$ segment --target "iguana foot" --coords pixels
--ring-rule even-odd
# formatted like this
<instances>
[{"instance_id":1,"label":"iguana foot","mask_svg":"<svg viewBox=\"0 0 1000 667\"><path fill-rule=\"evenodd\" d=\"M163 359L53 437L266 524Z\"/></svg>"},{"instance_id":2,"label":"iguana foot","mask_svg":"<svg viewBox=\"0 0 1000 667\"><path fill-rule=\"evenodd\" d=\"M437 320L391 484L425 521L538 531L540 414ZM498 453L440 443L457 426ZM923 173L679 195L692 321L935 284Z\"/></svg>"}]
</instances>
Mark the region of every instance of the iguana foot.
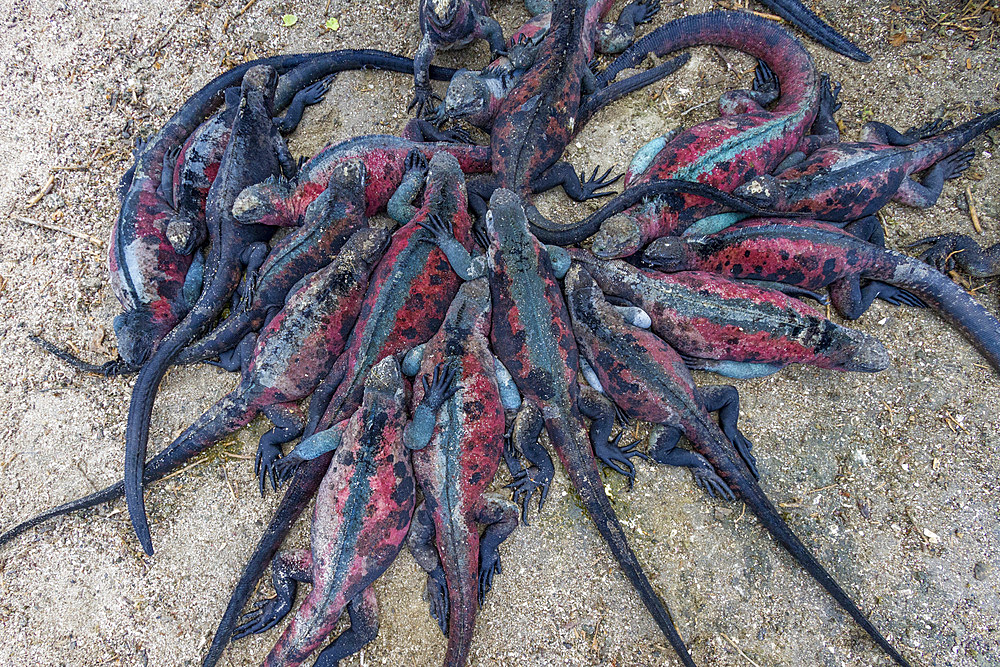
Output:
<instances>
[{"instance_id":1,"label":"iguana foot","mask_svg":"<svg viewBox=\"0 0 1000 667\"><path fill-rule=\"evenodd\" d=\"M431 238L423 238L423 240L439 245L441 241L454 238L453 226L450 218L446 218L433 213L429 213L426 218L417 222L419 226L430 232Z\"/></svg>"},{"instance_id":2,"label":"iguana foot","mask_svg":"<svg viewBox=\"0 0 1000 667\"><path fill-rule=\"evenodd\" d=\"M278 471L276 464L282 457L282 453L280 448L274 445L262 443L258 447L255 463L255 472L259 481L259 490L262 498L265 494L265 490L267 479L270 478L272 487L274 491L278 491L279 485Z\"/></svg>"},{"instance_id":3,"label":"iguana foot","mask_svg":"<svg viewBox=\"0 0 1000 667\"><path fill-rule=\"evenodd\" d=\"M429 113L435 105L431 102L436 101L440 102L443 101L438 95L434 94L430 88L422 89L422 88L416 89L413 97L406 110L407 112L414 111L416 117L423 117L425 109Z\"/></svg>"},{"instance_id":4,"label":"iguana foot","mask_svg":"<svg viewBox=\"0 0 1000 667\"><path fill-rule=\"evenodd\" d=\"M620 432L613 441L603 444L595 444L595 454L605 465L627 478L629 490L633 487L635 476L635 468L630 459L635 456L649 460L647 455L637 450L640 440L635 441L624 447L618 445L624 433Z\"/></svg>"},{"instance_id":5,"label":"iguana foot","mask_svg":"<svg viewBox=\"0 0 1000 667\"><path fill-rule=\"evenodd\" d=\"M275 597L259 601L245 614L239 618L239 624L233 632L232 639L237 640L252 634L263 633L275 626L291 609L291 600L286 600L280 597Z\"/></svg>"},{"instance_id":6,"label":"iguana foot","mask_svg":"<svg viewBox=\"0 0 1000 667\"><path fill-rule=\"evenodd\" d=\"M973 242L971 238L956 233L950 233L942 235L927 237L905 246L909 248L922 245L932 244L930 248L919 255L920 260L932 266L943 273L956 269L955 256L966 249L962 247L966 241Z\"/></svg>"},{"instance_id":7,"label":"iguana foot","mask_svg":"<svg viewBox=\"0 0 1000 667\"><path fill-rule=\"evenodd\" d=\"M301 90L297 95L302 101L304 105L308 106L316 104L322 101L325 95L329 90L335 75L330 75L322 79Z\"/></svg>"},{"instance_id":8,"label":"iguana foot","mask_svg":"<svg viewBox=\"0 0 1000 667\"><path fill-rule=\"evenodd\" d=\"M832 116L833 114L841 109L842 105L838 100L842 87L841 82L831 83L830 76L828 73L822 73L820 79L820 97L819 106L827 113Z\"/></svg>"},{"instance_id":9,"label":"iguana foot","mask_svg":"<svg viewBox=\"0 0 1000 667\"><path fill-rule=\"evenodd\" d=\"M583 194L581 201L617 194L612 191L608 191L600 192L601 189L609 186L622 178L625 174L619 174L613 177L609 178L614 168L610 167L602 174L598 175L600 167L595 167L590 177L586 178L584 170L579 173L580 182Z\"/></svg>"},{"instance_id":10,"label":"iguana foot","mask_svg":"<svg viewBox=\"0 0 1000 667\"><path fill-rule=\"evenodd\" d=\"M429 573L426 581L425 598L429 604L430 615L436 620L443 634L448 635L449 600L447 592L447 586L443 569L439 566L433 571Z\"/></svg>"},{"instance_id":11,"label":"iguana foot","mask_svg":"<svg viewBox=\"0 0 1000 667\"><path fill-rule=\"evenodd\" d=\"M961 151L953 154L939 162L935 167L940 169L945 181L956 178L964 172L975 155L975 151Z\"/></svg>"},{"instance_id":12,"label":"iguana foot","mask_svg":"<svg viewBox=\"0 0 1000 667\"><path fill-rule=\"evenodd\" d=\"M751 454L752 444L741 432L737 431L734 438L732 439L732 443L738 453L755 479L759 479L759 473L756 464L756 458Z\"/></svg>"},{"instance_id":13,"label":"iguana foot","mask_svg":"<svg viewBox=\"0 0 1000 667\"><path fill-rule=\"evenodd\" d=\"M539 498L538 508L540 513L547 495L552 478L551 474L546 474L536 467L532 466L514 476L513 481L506 486L513 489L513 495L512 500L516 503L520 500L522 508L521 517L523 525L529 525L527 518L528 504L533 494L538 490Z\"/></svg>"},{"instance_id":14,"label":"iguana foot","mask_svg":"<svg viewBox=\"0 0 1000 667\"><path fill-rule=\"evenodd\" d=\"M918 297L907 291L891 285L875 281L872 282L877 286L877 292L876 297L894 306L906 306L918 308L927 308L926 304Z\"/></svg>"},{"instance_id":15,"label":"iguana foot","mask_svg":"<svg viewBox=\"0 0 1000 667\"><path fill-rule=\"evenodd\" d=\"M492 588L493 578L495 574L502 574L502 569L500 555L498 550L494 549L489 554L485 554L481 556L479 572L479 601L480 607L483 603L486 595Z\"/></svg>"},{"instance_id":16,"label":"iguana foot","mask_svg":"<svg viewBox=\"0 0 1000 667\"><path fill-rule=\"evenodd\" d=\"M939 118L920 126L913 127L902 133L902 136L909 140L911 143L932 137L946 129L951 125L951 121L943 118Z\"/></svg>"},{"instance_id":17,"label":"iguana foot","mask_svg":"<svg viewBox=\"0 0 1000 667\"><path fill-rule=\"evenodd\" d=\"M705 467L691 468L696 484L702 488L710 497L714 498L719 497L730 501L735 500L735 496L731 489L725 483L711 468L711 466L707 465Z\"/></svg>"}]
</instances>

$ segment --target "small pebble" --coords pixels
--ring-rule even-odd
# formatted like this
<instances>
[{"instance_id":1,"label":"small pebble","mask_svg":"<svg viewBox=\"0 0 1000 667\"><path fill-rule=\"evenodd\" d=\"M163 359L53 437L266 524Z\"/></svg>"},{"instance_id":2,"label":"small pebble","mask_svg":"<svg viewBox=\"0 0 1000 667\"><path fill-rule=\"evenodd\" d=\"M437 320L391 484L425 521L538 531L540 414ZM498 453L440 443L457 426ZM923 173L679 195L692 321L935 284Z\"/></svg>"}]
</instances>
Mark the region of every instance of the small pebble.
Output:
<instances>
[{"instance_id":1,"label":"small pebble","mask_svg":"<svg viewBox=\"0 0 1000 667\"><path fill-rule=\"evenodd\" d=\"M973 571L974 578L978 581L984 581L988 579L992 568L988 563L980 561L975 564Z\"/></svg>"}]
</instances>

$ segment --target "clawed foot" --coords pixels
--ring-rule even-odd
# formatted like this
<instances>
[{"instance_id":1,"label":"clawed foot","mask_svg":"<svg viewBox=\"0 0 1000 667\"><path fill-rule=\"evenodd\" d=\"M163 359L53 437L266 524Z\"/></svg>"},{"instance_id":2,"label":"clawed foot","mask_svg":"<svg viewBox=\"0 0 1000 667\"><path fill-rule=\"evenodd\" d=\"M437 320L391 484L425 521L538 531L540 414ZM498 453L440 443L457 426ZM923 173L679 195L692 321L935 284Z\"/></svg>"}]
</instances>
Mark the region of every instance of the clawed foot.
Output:
<instances>
[{"instance_id":1,"label":"clawed foot","mask_svg":"<svg viewBox=\"0 0 1000 667\"><path fill-rule=\"evenodd\" d=\"M443 570L439 567L429 574L426 583L425 597L429 604L430 615L436 620L443 634L447 635L448 629L449 600Z\"/></svg>"},{"instance_id":2,"label":"clawed foot","mask_svg":"<svg viewBox=\"0 0 1000 667\"><path fill-rule=\"evenodd\" d=\"M429 166L426 158L420 150L416 149L410 149L404 162L405 173L417 172L423 178L428 170Z\"/></svg>"},{"instance_id":3,"label":"clawed foot","mask_svg":"<svg viewBox=\"0 0 1000 667\"><path fill-rule=\"evenodd\" d=\"M829 73L822 73L820 83L820 107L827 109L831 115L841 109L842 105L838 100L842 87L842 83L838 82L832 84Z\"/></svg>"},{"instance_id":4,"label":"clawed foot","mask_svg":"<svg viewBox=\"0 0 1000 667\"><path fill-rule=\"evenodd\" d=\"M249 635L265 632L273 627L287 614L291 607L290 601L286 601L278 597L258 601L247 613L240 617L239 624L234 631L232 639L237 640Z\"/></svg>"},{"instance_id":5,"label":"clawed foot","mask_svg":"<svg viewBox=\"0 0 1000 667\"><path fill-rule=\"evenodd\" d=\"M425 109L429 113L434 106L433 101L441 102L442 98L435 94L428 88L425 89L417 88L411 101L407 107L406 112L414 111L416 117L423 117Z\"/></svg>"},{"instance_id":6,"label":"clawed foot","mask_svg":"<svg viewBox=\"0 0 1000 667\"><path fill-rule=\"evenodd\" d=\"M437 244L441 240L452 238L454 237L452 220L449 218L444 218L434 213L429 213L425 219L417 221L417 224L431 233L432 238L424 238L423 240Z\"/></svg>"},{"instance_id":7,"label":"clawed foot","mask_svg":"<svg viewBox=\"0 0 1000 667\"><path fill-rule=\"evenodd\" d=\"M732 443L740 456L755 479L759 479L759 473L756 464L756 458L751 454L752 444L741 432L737 431L736 436L732 439Z\"/></svg>"},{"instance_id":8,"label":"clawed foot","mask_svg":"<svg viewBox=\"0 0 1000 667\"><path fill-rule=\"evenodd\" d=\"M618 445L624 433L620 432L612 441L602 446L595 446L595 454L605 465L627 478L629 491L633 487L635 476L635 468L630 459L635 456L650 461L649 457L636 449L641 440L637 440L624 447Z\"/></svg>"},{"instance_id":9,"label":"clawed foot","mask_svg":"<svg viewBox=\"0 0 1000 667\"><path fill-rule=\"evenodd\" d=\"M692 468L692 470L696 484L702 488L710 497L714 498L719 497L730 501L735 500L735 495L725 482L713 471L709 465L704 468Z\"/></svg>"},{"instance_id":10,"label":"clawed foot","mask_svg":"<svg viewBox=\"0 0 1000 667\"><path fill-rule=\"evenodd\" d=\"M275 461L272 466L278 477L278 485L279 487L292 478L298 468L305 460L293 451Z\"/></svg>"},{"instance_id":11,"label":"clawed foot","mask_svg":"<svg viewBox=\"0 0 1000 667\"><path fill-rule=\"evenodd\" d=\"M975 151L960 151L940 161L935 167L942 170L944 179L948 180L956 178L966 170L975 155Z\"/></svg>"},{"instance_id":12,"label":"clawed foot","mask_svg":"<svg viewBox=\"0 0 1000 667\"><path fill-rule=\"evenodd\" d=\"M891 305L898 306L906 306L918 308L926 308L926 304L918 297L905 290L889 285L879 285L877 297Z\"/></svg>"},{"instance_id":13,"label":"clawed foot","mask_svg":"<svg viewBox=\"0 0 1000 667\"><path fill-rule=\"evenodd\" d=\"M912 143L921 140L929 138L950 127L951 121L943 118L939 118L920 126L916 126L901 134Z\"/></svg>"},{"instance_id":14,"label":"clawed foot","mask_svg":"<svg viewBox=\"0 0 1000 667\"><path fill-rule=\"evenodd\" d=\"M540 512L547 496L552 478L551 474L545 474L538 468L533 466L516 473L512 482L506 486L513 489L513 500L516 504L520 500L522 509L521 520L524 525L530 525L527 520L528 504L533 494L538 490L539 498L538 508Z\"/></svg>"},{"instance_id":15,"label":"clawed foot","mask_svg":"<svg viewBox=\"0 0 1000 667\"><path fill-rule=\"evenodd\" d=\"M585 172L581 170L579 177L583 194L581 201L617 194L612 191L607 191L601 192L600 190L613 184L625 175L619 174L613 177L609 178L614 168L615 167L611 167L598 177L600 167L595 167L590 177L586 177Z\"/></svg>"},{"instance_id":16,"label":"clawed foot","mask_svg":"<svg viewBox=\"0 0 1000 667\"><path fill-rule=\"evenodd\" d=\"M502 573L501 559L498 551L494 550L491 554L483 558L480 564L479 581L479 604L481 607L485 599L486 594L491 590L494 576Z\"/></svg>"},{"instance_id":17,"label":"clawed foot","mask_svg":"<svg viewBox=\"0 0 1000 667\"><path fill-rule=\"evenodd\" d=\"M920 260L932 266L943 273L957 269L954 257L965 249L960 247L960 243L969 238L960 234L951 233L942 235L923 238L905 247L910 248L921 245L932 244L930 248L918 256Z\"/></svg>"},{"instance_id":18,"label":"clawed foot","mask_svg":"<svg viewBox=\"0 0 1000 667\"><path fill-rule=\"evenodd\" d=\"M752 90L759 93L776 92L779 90L779 84L777 76L767 64L758 59L752 86Z\"/></svg>"},{"instance_id":19,"label":"clawed foot","mask_svg":"<svg viewBox=\"0 0 1000 667\"><path fill-rule=\"evenodd\" d=\"M661 8L660 0L638 0L635 4L637 12L635 19L636 24L643 24L651 21Z\"/></svg>"},{"instance_id":20,"label":"clawed foot","mask_svg":"<svg viewBox=\"0 0 1000 667\"><path fill-rule=\"evenodd\" d=\"M325 95L329 90L335 75L330 75L314 83L302 90L299 94L305 105L313 105L322 101Z\"/></svg>"},{"instance_id":21,"label":"clawed foot","mask_svg":"<svg viewBox=\"0 0 1000 667\"><path fill-rule=\"evenodd\" d=\"M277 461L281 458L282 453L280 448L274 445L266 444L261 443L258 447L255 463L255 473L258 477L261 497L265 496L265 490L267 479L270 478L271 484L274 491L277 491L279 487L278 478L278 472L275 465Z\"/></svg>"},{"instance_id":22,"label":"clawed foot","mask_svg":"<svg viewBox=\"0 0 1000 667\"><path fill-rule=\"evenodd\" d=\"M440 363L435 367L430 384L425 374L422 378L422 383L424 391L423 403L435 411L458 390L458 385L452 386L456 371L453 365L445 363Z\"/></svg>"}]
</instances>

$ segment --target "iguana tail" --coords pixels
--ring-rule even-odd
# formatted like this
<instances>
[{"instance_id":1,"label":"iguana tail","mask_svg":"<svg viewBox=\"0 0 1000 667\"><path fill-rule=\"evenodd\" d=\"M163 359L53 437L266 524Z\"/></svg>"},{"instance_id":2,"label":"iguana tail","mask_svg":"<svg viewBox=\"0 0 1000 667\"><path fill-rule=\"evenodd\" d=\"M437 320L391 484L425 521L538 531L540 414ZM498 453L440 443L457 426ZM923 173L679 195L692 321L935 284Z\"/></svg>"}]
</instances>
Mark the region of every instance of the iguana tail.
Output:
<instances>
[{"instance_id":1,"label":"iguana tail","mask_svg":"<svg viewBox=\"0 0 1000 667\"><path fill-rule=\"evenodd\" d=\"M240 579L233 591L229 604L219 625L208 652L203 661L203 667L215 667L228 643L242 611L255 589L258 580L263 574L294 523L306 507L318 488L332 458L332 453L328 453L300 465L271 521L244 569Z\"/></svg>"},{"instance_id":2,"label":"iguana tail","mask_svg":"<svg viewBox=\"0 0 1000 667\"><path fill-rule=\"evenodd\" d=\"M722 479L738 494L771 534L897 664L903 667L910 667L909 663L888 642L793 532L774 507L742 461L737 459L735 451L715 425L706 419L694 428L701 432L688 434L695 449L709 461Z\"/></svg>"},{"instance_id":3,"label":"iguana tail","mask_svg":"<svg viewBox=\"0 0 1000 667\"><path fill-rule=\"evenodd\" d=\"M218 442L222 437L237 430L251 421L257 415L257 409L249 408L247 400L233 392L218 402L182 433L173 443L158 454L145 466L143 477L145 483L157 481ZM50 519L92 507L121 498L124 494L124 482L118 482L106 488L84 497L63 504L25 521L0 535L0 548L30 528L41 524Z\"/></svg>"},{"instance_id":4,"label":"iguana tail","mask_svg":"<svg viewBox=\"0 0 1000 667\"><path fill-rule=\"evenodd\" d=\"M580 496L583 504L609 549L685 667L696 666L676 628L669 611L652 587L637 558L628 543L627 537L604 490L604 483L599 473L591 445L583 433L575 433L565 428L548 428L548 433L574 488Z\"/></svg>"},{"instance_id":5,"label":"iguana tail","mask_svg":"<svg viewBox=\"0 0 1000 667\"><path fill-rule=\"evenodd\" d=\"M920 171L929 167L940 160L954 153L978 136L1000 125L1000 109L997 109L929 138L916 143L911 146L914 157L913 171Z\"/></svg>"},{"instance_id":6,"label":"iguana tail","mask_svg":"<svg viewBox=\"0 0 1000 667\"><path fill-rule=\"evenodd\" d=\"M935 268L907 255L890 250L880 249L875 268L867 270L865 276L903 288L917 296L936 311L940 316L960 330L963 334L987 359L996 370L1000 373L1000 322L977 300Z\"/></svg>"}]
</instances>

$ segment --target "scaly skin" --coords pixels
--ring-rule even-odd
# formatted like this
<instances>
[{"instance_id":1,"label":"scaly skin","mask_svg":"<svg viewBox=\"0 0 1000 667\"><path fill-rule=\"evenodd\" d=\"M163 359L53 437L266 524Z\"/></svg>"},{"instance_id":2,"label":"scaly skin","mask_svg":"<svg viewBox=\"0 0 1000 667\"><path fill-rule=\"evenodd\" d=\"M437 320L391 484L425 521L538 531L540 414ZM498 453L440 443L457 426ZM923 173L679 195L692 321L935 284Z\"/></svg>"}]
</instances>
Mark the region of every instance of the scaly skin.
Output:
<instances>
[{"instance_id":1,"label":"scaly skin","mask_svg":"<svg viewBox=\"0 0 1000 667\"><path fill-rule=\"evenodd\" d=\"M311 393L343 350L362 305L372 271L389 239L389 233L382 229L365 229L356 232L333 262L311 276L289 295L286 305L262 331L256 345L254 358L239 387L218 402L189 427L170 445L155 456L145 467L144 480L151 483L175 470L188 460L248 423L265 408L275 405L266 413L286 426L265 434L265 438L274 439L293 426L294 420L282 420L279 407L290 413L296 402ZM120 482L88 496L62 505L24 522L0 535L0 547L28 529L52 518L115 500L123 495L124 483Z\"/></svg>"},{"instance_id":2,"label":"scaly skin","mask_svg":"<svg viewBox=\"0 0 1000 667\"><path fill-rule=\"evenodd\" d=\"M359 405L367 372L382 358L403 352L429 340L439 328L459 286L459 281L444 255L430 243L418 223L431 212L454 221L456 232L467 248L472 248L471 221L461 168L456 159L442 152L431 159L423 206L414 221L396 232L388 249L375 271L358 319L343 354L314 393L305 435L324 429L350 415ZM322 456L299 467L271 522L241 576L203 664L207 667L216 664L235 626L238 616L267 564L315 492L330 457ZM260 473L269 472L275 461L263 459Z\"/></svg>"},{"instance_id":3,"label":"scaly skin","mask_svg":"<svg viewBox=\"0 0 1000 667\"><path fill-rule=\"evenodd\" d=\"M501 26L491 15L489 0L419 0L418 17L422 38L415 55L413 67L415 94L407 110L414 110L417 116L421 116L433 96L430 86L429 66L437 50L466 47L476 39L487 39L494 58L503 53L505 45Z\"/></svg>"},{"instance_id":4,"label":"scaly skin","mask_svg":"<svg viewBox=\"0 0 1000 667\"><path fill-rule=\"evenodd\" d=\"M517 526L518 512L514 504L484 495L498 469L504 446L505 416L495 376L494 359L488 340L491 322L489 285L484 277L462 285L438 333L425 345L420 372L429 377L437 367L447 367L453 377L454 394L445 401L436 421L420 441L411 445L414 473L424 496L424 504L418 509L409 541L411 552L429 575L427 585L434 615L449 638L444 665L457 667L466 663L470 649L477 610L492 581L493 573L501 571L497 548ZM423 386L415 384L413 403L418 405L426 392ZM488 525L481 540L479 524Z\"/></svg>"},{"instance_id":5,"label":"scaly skin","mask_svg":"<svg viewBox=\"0 0 1000 667\"><path fill-rule=\"evenodd\" d=\"M495 185L512 191L522 198L528 218L535 224L550 224L532 204L534 193L562 184L568 195L579 201L600 195L596 190L614 181L606 179L610 172L583 182L568 164L558 162L575 131L576 117L580 104L583 79L590 75L589 62L593 56L597 24L606 5L601 1L590 5L584 0L558 0L553 9L551 27L539 47L537 57L502 103L490 135L490 152Z\"/></svg>"},{"instance_id":6,"label":"scaly skin","mask_svg":"<svg viewBox=\"0 0 1000 667\"><path fill-rule=\"evenodd\" d=\"M776 219L748 219L719 233L705 236L663 238L652 244L642 259L662 271L709 271L736 278L780 282L812 290L829 286L833 303L847 318L855 318L865 311L878 294L879 284L859 285L863 278L902 288L915 295L961 331L995 367L1000 370L1000 322L979 303L940 272L916 259L863 241L837 227L823 222Z\"/></svg>"},{"instance_id":7,"label":"scaly skin","mask_svg":"<svg viewBox=\"0 0 1000 667\"><path fill-rule=\"evenodd\" d=\"M626 324L618 312L607 303L597 285L581 265L573 264L565 282L575 332L583 354L590 362L608 395L628 413L658 423L666 423L683 431L696 451L708 460L722 479L743 499L765 527L816 581L820 583L890 657L903 667L910 665L885 639L789 528L754 479L743 460L736 456L733 446L709 415L702 403L693 380L679 355L653 333Z\"/></svg>"},{"instance_id":8,"label":"scaly skin","mask_svg":"<svg viewBox=\"0 0 1000 667\"><path fill-rule=\"evenodd\" d=\"M371 641L377 632L377 602L371 585L393 562L404 544L416 501L414 477L404 440L406 387L395 359L389 356L373 368L366 381L363 402L353 416L301 442L287 458L287 469L333 450L332 459L319 487L313 518L309 552L302 551L279 554L273 567L277 597L266 600L246 616L238 634L258 633L273 626L289 611L296 592L296 581L308 581L312 587L297 612L264 661L264 667L298 667L322 644L335 627L344 608L351 606L352 627L320 652L316 664L333 666Z\"/></svg>"},{"instance_id":9,"label":"scaly skin","mask_svg":"<svg viewBox=\"0 0 1000 667\"><path fill-rule=\"evenodd\" d=\"M700 182L727 192L759 174L769 173L795 150L809 151L825 140L835 140L837 136L804 138L816 119L824 88L808 53L789 32L772 22L743 12L715 12L678 19L658 28L637 42L620 59L630 63L634 53L643 55L650 50L661 56L697 44L725 45L752 54L768 68L758 70L759 91L732 91L719 100L722 116L681 131L671 139L655 140L641 150L626 173L625 188L671 179ZM683 194L666 202L656 199L638 204L603 224L593 240L593 253L603 258L628 256L658 236L679 233L696 220L725 210L719 204L694 195ZM559 227L544 230L541 240L563 244L582 240L597 230L583 224L571 235ZM781 90L770 112L762 106L775 97L778 82ZM600 78L610 81L616 71L612 65Z\"/></svg>"},{"instance_id":10,"label":"scaly skin","mask_svg":"<svg viewBox=\"0 0 1000 667\"><path fill-rule=\"evenodd\" d=\"M310 204L324 191L337 164L349 160L363 160L367 174L366 199L367 204L366 215L371 216L385 208L406 172L406 158L412 150L417 150L429 161L435 153L446 152L457 158L464 173L484 173L490 171L489 150L484 147L442 142L419 142L390 135L370 135L351 139L326 148L301 166L294 185L280 181L255 185L242 192L235 203L237 219L244 223L260 223L269 225L286 226L298 224Z\"/></svg>"},{"instance_id":11,"label":"scaly skin","mask_svg":"<svg viewBox=\"0 0 1000 667\"><path fill-rule=\"evenodd\" d=\"M509 371L528 405L539 413L573 486L612 553L684 664L690 666L694 664L675 628L667 610L654 591L627 542L626 536L604 491L594 447L606 452L609 444L598 442L592 447L583 424L580 404L578 352L561 291L552 271L548 253L529 232L526 217L516 193L502 189L492 195L487 226L490 242L487 258L493 308L491 341L498 358ZM551 477L538 484L543 494Z\"/></svg>"},{"instance_id":12,"label":"scaly skin","mask_svg":"<svg viewBox=\"0 0 1000 667\"><path fill-rule=\"evenodd\" d=\"M205 213L208 195L216 176L229 139L239 102L239 88L226 89L226 108L203 123L186 141L177 157L173 175L172 200L177 215L167 223L167 237L178 252L190 254L206 240ZM294 131L301 119L305 106L320 102L328 89L331 81L328 77L297 91L289 104L280 98L276 90L275 110L289 107L284 117L274 117L274 123L281 133L287 135ZM308 82L309 78L303 77L297 68L288 74L279 84L278 90L289 90L288 80ZM316 72L316 67L308 64L304 67L311 74Z\"/></svg>"},{"instance_id":13,"label":"scaly skin","mask_svg":"<svg viewBox=\"0 0 1000 667\"><path fill-rule=\"evenodd\" d=\"M185 349L177 358L178 363L187 363L214 357L236 346L249 332L257 330L284 305L289 290L304 277L328 264L354 232L366 224L364 195L366 182L365 168L361 161L340 162L332 175L327 189L308 209L302 225L291 232L272 248L239 307L206 337Z\"/></svg>"},{"instance_id":14,"label":"scaly skin","mask_svg":"<svg viewBox=\"0 0 1000 667\"><path fill-rule=\"evenodd\" d=\"M206 219L209 237L209 248L206 257L206 282L201 295L181 322L166 336L140 372L133 389L126 432L125 465L126 500L133 526L145 552L151 556L152 548L142 495L143 468L153 403L160 380L181 349L206 330L222 312L239 283L244 266L259 265L267 251L267 241L274 229L259 225L242 225L233 218L232 205L235 198L245 187L281 173L282 169L294 169L294 162L273 122L273 106L277 75L273 68L262 66L253 69L244 76L239 107L228 144L206 204Z\"/></svg>"},{"instance_id":15,"label":"scaly skin","mask_svg":"<svg viewBox=\"0 0 1000 667\"><path fill-rule=\"evenodd\" d=\"M974 152L958 152L960 148L976 137L1000 124L1000 109L941 133L925 136L941 126L938 122L901 134L881 123L870 123L864 127L863 142L835 144L816 151L801 162L772 176L763 175L737 188L734 193L757 206L781 213L806 213L817 219L841 223L872 215L892 200L922 209L934 205L940 195L944 181L958 176L968 166ZM930 168L922 183L912 180L911 175Z\"/></svg>"},{"instance_id":16,"label":"scaly skin","mask_svg":"<svg viewBox=\"0 0 1000 667\"><path fill-rule=\"evenodd\" d=\"M919 258L943 272L957 270L975 277L986 278L1000 274L1000 243L984 249L972 238L963 234L949 233L921 239L907 247L931 244L931 248L924 251Z\"/></svg>"},{"instance_id":17,"label":"scaly skin","mask_svg":"<svg viewBox=\"0 0 1000 667\"><path fill-rule=\"evenodd\" d=\"M109 374L134 371L146 361L157 344L188 312L192 302L185 298L184 283L194 256L178 252L167 238L167 224L177 214L166 195L171 186L170 163L166 154L181 147L197 127L217 110L222 101L221 91L240 84L244 74L256 65L271 65L282 73L297 67L295 77L283 77L276 94L275 109L285 108L297 91L335 71L373 67L403 72L412 71L412 60L378 50L344 50L322 53L285 55L248 62L217 77L187 100L137 155L135 164L122 179L121 208L109 242L109 270L112 289L125 310L114 321L120 359L101 366L76 364L84 370ZM432 78L447 80L455 73L453 69L431 68Z\"/></svg>"},{"instance_id":18,"label":"scaly skin","mask_svg":"<svg viewBox=\"0 0 1000 667\"><path fill-rule=\"evenodd\" d=\"M511 35L505 55L496 59L481 71L459 70L449 83L444 100L435 113L435 122L440 125L448 120L463 120L486 131L490 130L503 101L523 74L537 59L542 41L551 24L551 11L532 18ZM622 52L633 41L636 25L650 21L659 9L659 0L635 0L624 9L616 23L600 22L597 26L595 52L609 54ZM613 96L603 95L601 102L602 107L631 89L618 92ZM612 3L603 0L590 2L599 6L598 10L608 11Z\"/></svg>"},{"instance_id":19,"label":"scaly skin","mask_svg":"<svg viewBox=\"0 0 1000 667\"><path fill-rule=\"evenodd\" d=\"M734 282L716 274L694 271L670 274L640 269L620 260L599 260L586 251L573 249L570 253L574 260L582 264L604 292L626 300L643 309L652 320L651 330L682 355L690 367L712 370L714 361L730 361L772 366L771 372L791 363L807 364L834 370L872 372L883 370L889 365L888 355L880 342L866 334L837 325L803 302L777 291Z\"/></svg>"}]
</instances>

